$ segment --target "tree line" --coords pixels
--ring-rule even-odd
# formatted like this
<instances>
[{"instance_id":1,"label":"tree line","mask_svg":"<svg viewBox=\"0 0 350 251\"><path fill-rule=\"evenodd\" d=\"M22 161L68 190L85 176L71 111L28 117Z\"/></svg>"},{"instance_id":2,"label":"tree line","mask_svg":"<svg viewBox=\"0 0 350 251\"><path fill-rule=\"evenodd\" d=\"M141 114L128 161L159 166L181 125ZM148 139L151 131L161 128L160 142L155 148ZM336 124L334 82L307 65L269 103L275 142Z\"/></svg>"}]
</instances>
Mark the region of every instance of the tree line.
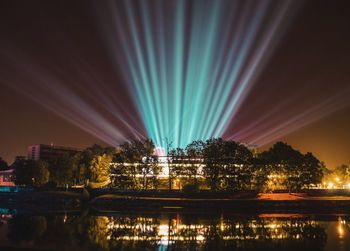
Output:
<instances>
[{"instance_id":1,"label":"tree line","mask_svg":"<svg viewBox=\"0 0 350 251\"><path fill-rule=\"evenodd\" d=\"M151 139L134 140L126 142L117 147L103 147L99 145L94 145L74 155L66 155L49 162L29 160L22 158L17 158L13 165L14 169L15 183L19 185L29 185L40 186L47 185L58 186L87 185L91 187L104 187L108 186L126 190L171 189L187 189L191 190L208 189L215 191L235 191L252 190L261 191L281 189L286 189L290 191L296 191L322 183L324 165L311 153L304 154L285 143L279 141L269 149L258 154L254 154L246 145L230 140L225 140L221 138L213 138L205 141L194 141L184 148L178 148L170 149L166 157L167 165L155 153L155 145ZM166 168L166 177L162 168Z\"/></svg>"}]
</instances>

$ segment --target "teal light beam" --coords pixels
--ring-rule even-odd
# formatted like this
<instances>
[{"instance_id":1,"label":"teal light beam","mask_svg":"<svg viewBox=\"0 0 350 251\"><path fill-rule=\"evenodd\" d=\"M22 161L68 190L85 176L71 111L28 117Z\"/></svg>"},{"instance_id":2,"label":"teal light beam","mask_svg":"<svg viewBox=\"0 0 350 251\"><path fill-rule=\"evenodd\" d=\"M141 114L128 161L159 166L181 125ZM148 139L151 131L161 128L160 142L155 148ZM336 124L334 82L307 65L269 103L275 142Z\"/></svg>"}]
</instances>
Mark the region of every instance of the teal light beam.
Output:
<instances>
[{"instance_id":1,"label":"teal light beam","mask_svg":"<svg viewBox=\"0 0 350 251\"><path fill-rule=\"evenodd\" d=\"M270 55L271 46L275 45L277 39L275 35L279 33L278 32L284 17L286 16L292 2L290 1L286 1L285 4L278 6L280 7L278 12L274 19L270 23L270 27L266 33L262 40L258 45L255 50L254 56L254 60L251 60L246 68L241 80L239 81L239 85L235 95L233 99L230 99L227 108L230 112L228 113L222 113L221 121L216 128L217 132L224 132L228 124L229 123L223 123L223 121L230 121L233 116L237 113L240 105L243 101L263 67Z\"/></svg>"},{"instance_id":2,"label":"teal light beam","mask_svg":"<svg viewBox=\"0 0 350 251\"><path fill-rule=\"evenodd\" d=\"M242 72L245 68L244 65L255 41L259 26L262 22L262 19L266 13L265 12L268 6L268 2L262 2L260 8L252 10L255 11L249 15L248 23L244 22L244 19L237 32L245 34L241 36L236 44L232 46L229 55L230 62L225 65L223 74L222 74L218 84L222 89L218 89L212 105L213 109L208 113L212 116L207 120L205 129L207 133L216 136L221 135L223 129L215 130L215 127L226 124L230 120L229 117L220 120L223 116L231 116L233 107L229 109L225 109L230 101L241 98L239 93L233 91L234 88L238 88L238 80ZM209 123L211 121L221 121L217 124ZM251 9L249 5L247 10ZM244 30L250 31L244 33Z\"/></svg>"},{"instance_id":3,"label":"teal light beam","mask_svg":"<svg viewBox=\"0 0 350 251\"><path fill-rule=\"evenodd\" d=\"M154 140L156 145L163 146L165 138L172 142L174 147L184 147L193 140L206 139L223 135L227 127L235 116L262 68L272 52L272 45L276 44L278 33L285 24L292 1L273 1L269 0L256 2L228 0L215 1L209 0L196 0L162 1L137 0L117 2L115 9L118 44L122 45L116 57L123 58L127 65L123 65L126 82L142 117L148 136Z\"/></svg>"},{"instance_id":4,"label":"teal light beam","mask_svg":"<svg viewBox=\"0 0 350 251\"><path fill-rule=\"evenodd\" d=\"M204 35L200 38L203 38L201 49L202 49L201 56L202 54L201 61L196 63L200 65L198 75L196 80L198 85L196 97L193 104L190 105L194 107L193 108L192 120L189 131L189 138L201 138L200 135L202 125L199 123L204 114L202 113L205 106L205 102L202 102L207 98L208 92L209 87L210 88L211 80L210 75L211 77L214 66L214 54L217 52L212 48L216 48L215 40L219 38L218 34L219 26L219 16L223 6L214 1L212 1L208 7L211 10L208 16L204 15L201 16L202 19L207 18L209 19L206 28L205 26L206 31L204 33L203 26L200 32ZM198 34L192 33L196 36ZM199 9L199 6L196 7Z\"/></svg>"},{"instance_id":5,"label":"teal light beam","mask_svg":"<svg viewBox=\"0 0 350 251\"><path fill-rule=\"evenodd\" d=\"M148 118L151 118L150 124L145 124L147 130L151 138L155 140L156 142L160 142L159 122L160 118L156 114L155 108L155 104L151 90L151 84L147 73L146 66L146 62L144 54L141 48L139 33L137 29L134 17L133 8L130 1L126 1L126 9L128 18L129 26L131 29L131 34L135 52L136 52L136 62L140 76L137 80L137 84L132 86L136 87L136 92L139 92L138 95L141 99L141 107L139 106L144 121L149 121ZM158 130L154 130L155 127ZM139 87L141 83L141 88Z\"/></svg>"}]
</instances>

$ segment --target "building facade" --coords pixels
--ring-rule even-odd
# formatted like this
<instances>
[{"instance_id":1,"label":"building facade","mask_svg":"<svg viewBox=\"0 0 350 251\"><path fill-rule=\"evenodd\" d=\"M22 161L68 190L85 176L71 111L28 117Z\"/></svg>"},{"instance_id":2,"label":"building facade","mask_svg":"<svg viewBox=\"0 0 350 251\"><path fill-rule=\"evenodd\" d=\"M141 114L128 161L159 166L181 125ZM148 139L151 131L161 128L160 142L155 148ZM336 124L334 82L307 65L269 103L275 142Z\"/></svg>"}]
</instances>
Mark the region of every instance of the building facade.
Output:
<instances>
[{"instance_id":1,"label":"building facade","mask_svg":"<svg viewBox=\"0 0 350 251\"><path fill-rule=\"evenodd\" d=\"M0 171L0 186L14 186L13 177L13 171L15 170L11 169L7 169L9 170L4 170Z\"/></svg>"},{"instance_id":2,"label":"building facade","mask_svg":"<svg viewBox=\"0 0 350 251\"><path fill-rule=\"evenodd\" d=\"M66 155L72 156L73 155L77 153L82 151L81 149L69 147L51 145L39 144L35 144L37 145L32 145L28 146L27 151L27 155L28 159L37 160L41 160L49 162L54 161Z\"/></svg>"}]
</instances>

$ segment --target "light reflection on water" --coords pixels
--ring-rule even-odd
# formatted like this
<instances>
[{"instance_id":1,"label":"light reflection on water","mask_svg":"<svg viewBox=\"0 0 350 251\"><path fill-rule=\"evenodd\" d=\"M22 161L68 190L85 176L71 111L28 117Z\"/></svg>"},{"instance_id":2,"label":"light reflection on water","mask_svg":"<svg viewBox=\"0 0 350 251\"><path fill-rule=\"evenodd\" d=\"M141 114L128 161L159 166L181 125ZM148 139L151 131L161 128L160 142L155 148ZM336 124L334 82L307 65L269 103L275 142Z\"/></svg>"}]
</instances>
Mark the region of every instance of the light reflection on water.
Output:
<instances>
[{"instance_id":1,"label":"light reflection on water","mask_svg":"<svg viewBox=\"0 0 350 251\"><path fill-rule=\"evenodd\" d=\"M318 250L350 250L349 234L350 228L350 216L325 216L321 217L281 214L250 216L220 215L201 215L170 213L148 214L117 214L102 216L49 215L45 216L17 215L1 215L0 222L0 248L11 246L30 248L43 248L57 250L194 250L233 250Z\"/></svg>"}]
</instances>

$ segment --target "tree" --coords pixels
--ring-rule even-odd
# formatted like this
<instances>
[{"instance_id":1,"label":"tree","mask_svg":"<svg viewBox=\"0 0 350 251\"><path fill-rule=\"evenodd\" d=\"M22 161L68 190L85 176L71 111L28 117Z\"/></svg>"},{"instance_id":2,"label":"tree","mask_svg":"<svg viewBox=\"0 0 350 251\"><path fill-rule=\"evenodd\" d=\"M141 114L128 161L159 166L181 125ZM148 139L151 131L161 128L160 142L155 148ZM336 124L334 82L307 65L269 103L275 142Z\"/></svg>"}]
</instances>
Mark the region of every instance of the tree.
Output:
<instances>
[{"instance_id":1,"label":"tree","mask_svg":"<svg viewBox=\"0 0 350 251\"><path fill-rule=\"evenodd\" d=\"M0 156L0 170L4 170L8 169L8 165L6 161L4 161Z\"/></svg>"},{"instance_id":2,"label":"tree","mask_svg":"<svg viewBox=\"0 0 350 251\"><path fill-rule=\"evenodd\" d=\"M50 172L53 177L50 178L50 180L57 182L58 185L63 186L67 184L70 185L74 185L75 182L77 177L76 176L78 167L77 166L77 162L76 164L77 159L68 155L66 155L57 160L57 168L53 171L55 172Z\"/></svg>"},{"instance_id":3,"label":"tree","mask_svg":"<svg viewBox=\"0 0 350 251\"><path fill-rule=\"evenodd\" d=\"M205 165L203 169L203 173L212 191L215 191L219 189L220 185L219 183L222 176L223 170L221 162L221 151L220 149L223 141L220 137L219 139L210 139L206 141L203 151L203 157Z\"/></svg>"},{"instance_id":4,"label":"tree","mask_svg":"<svg viewBox=\"0 0 350 251\"><path fill-rule=\"evenodd\" d=\"M158 160L157 156L154 155L155 151L155 146L152 140L148 139L143 139L145 140L135 141L136 146L141 154L142 158L141 164L139 167L142 174L143 179L142 186L145 190L149 188L149 187L158 189L158 181L157 177L160 173L160 169L158 164Z\"/></svg>"},{"instance_id":5,"label":"tree","mask_svg":"<svg viewBox=\"0 0 350 251\"><path fill-rule=\"evenodd\" d=\"M260 160L269 167L270 185L273 184L277 187L285 186L290 191L294 190L298 191L307 186L321 182L323 175L321 162L310 153L304 154L294 149L289 145L283 142L278 142L268 150L259 155Z\"/></svg>"},{"instance_id":6,"label":"tree","mask_svg":"<svg viewBox=\"0 0 350 251\"><path fill-rule=\"evenodd\" d=\"M89 185L93 187L100 187L108 185L111 181L110 180L110 165L112 158L110 155L104 154L100 156L96 156L92 159L90 169L91 177L91 181Z\"/></svg>"},{"instance_id":7,"label":"tree","mask_svg":"<svg viewBox=\"0 0 350 251\"><path fill-rule=\"evenodd\" d=\"M45 184L49 181L50 172L49 172L47 163L43 161L39 160L38 161L32 160L18 159L13 165L15 170L14 173L15 179L15 183L18 185L28 185L41 186Z\"/></svg>"},{"instance_id":8,"label":"tree","mask_svg":"<svg viewBox=\"0 0 350 251\"><path fill-rule=\"evenodd\" d=\"M301 169L300 178L303 185L308 187L311 185L315 185L321 183L323 176L323 168L322 164L312 153L308 152L303 157L303 161ZM347 173L349 176L350 170L347 170Z\"/></svg>"},{"instance_id":9,"label":"tree","mask_svg":"<svg viewBox=\"0 0 350 251\"><path fill-rule=\"evenodd\" d=\"M321 163L322 169L323 179L323 185L327 187L333 187L342 188L346 187L349 188L350 178L350 167L347 165L343 164L339 166L337 166L334 170L330 170L326 168L323 166L325 164Z\"/></svg>"},{"instance_id":10,"label":"tree","mask_svg":"<svg viewBox=\"0 0 350 251\"><path fill-rule=\"evenodd\" d=\"M252 160L253 156L250 150L245 147L245 146L233 141L226 141L220 138L214 139L207 140L203 152L203 156L205 165L203 169L203 173L209 184L211 190L225 189L232 190L239 190L250 189L252 176Z\"/></svg>"},{"instance_id":11,"label":"tree","mask_svg":"<svg viewBox=\"0 0 350 251\"><path fill-rule=\"evenodd\" d=\"M185 164L188 164L186 169L187 169L186 175L187 175L190 182L194 177L194 182L197 183L197 177L199 169L199 164L201 164L201 160L203 157L203 151L205 144L203 141L196 140L198 141L194 141L188 145L187 146L185 150L186 154L187 163Z\"/></svg>"},{"instance_id":12,"label":"tree","mask_svg":"<svg viewBox=\"0 0 350 251\"><path fill-rule=\"evenodd\" d=\"M185 160L187 157L183 149L181 148L177 148L169 151L168 155L169 179L171 182L178 177L186 174L188 169L185 165ZM172 184L170 184L168 188L172 189Z\"/></svg>"},{"instance_id":13,"label":"tree","mask_svg":"<svg viewBox=\"0 0 350 251\"><path fill-rule=\"evenodd\" d=\"M119 164L114 167L112 171L114 175L115 182L123 182L124 185L120 184L122 187L127 184L129 188L135 189L139 189L140 185L137 177L139 173L139 166L142 162L142 153L139 146L140 145L138 141L129 141L131 142L126 142L121 145L119 150L115 157Z\"/></svg>"},{"instance_id":14,"label":"tree","mask_svg":"<svg viewBox=\"0 0 350 251\"><path fill-rule=\"evenodd\" d=\"M264 162L258 157L260 156L256 156L254 157L253 157L249 160L247 165L249 165L249 170L251 177L249 183L250 181L250 188L251 190L260 191L265 191L267 186L269 171L269 165Z\"/></svg>"},{"instance_id":15,"label":"tree","mask_svg":"<svg viewBox=\"0 0 350 251\"><path fill-rule=\"evenodd\" d=\"M92 176L91 169L92 171L91 167L93 159L104 154L113 157L117 150L113 147L103 147L97 144L92 145L92 146L87 148L83 151L79 153L74 156L72 156L73 166L73 176L77 183L80 184L85 184L87 180L91 180Z\"/></svg>"},{"instance_id":16,"label":"tree","mask_svg":"<svg viewBox=\"0 0 350 251\"><path fill-rule=\"evenodd\" d=\"M130 186L134 189L140 189L157 188L159 183L158 176L161 170L158 164L158 158L154 155L155 151L155 146L152 140L148 139L144 139L140 140L134 140L127 142L123 143L118 150L114 157L119 163L113 167L112 173L114 178L114 182L121 182ZM123 184L117 185L119 186Z\"/></svg>"},{"instance_id":17,"label":"tree","mask_svg":"<svg viewBox=\"0 0 350 251\"><path fill-rule=\"evenodd\" d=\"M247 147L243 145L233 141L225 141L223 145L223 150L224 162L226 166L224 170L224 174L226 182L227 188L229 190L250 190L252 185L253 166L252 165L253 154Z\"/></svg>"},{"instance_id":18,"label":"tree","mask_svg":"<svg viewBox=\"0 0 350 251\"><path fill-rule=\"evenodd\" d=\"M128 189L132 189L134 185L133 174L131 171L133 169L126 165L125 166L126 159L125 155L122 149L119 147L113 156L113 158L112 162L115 163L111 167L111 182L113 187L119 188L124 190Z\"/></svg>"},{"instance_id":19,"label":"tree","mask_svg":"<svg viewBox=\"0 0 350 251\"><path fill-rule=\"evenodd\" d=\"M303 155L299 151L295 150L289 145L283 142L277 142L268 150L260 154L259 156L264 163L268 166L269 172L269 180L268 185L271 190L279 189L286 187L289 191L294 190L298 190L300 186L300 181L298 178L300 174L300 167L302 163Z\"/></svg>"},{"instance_id":20,"label":"tree","mask_svg":"<svg viewBox=\"0 0 350 251\"><path fill-rule=\"evenodd\" d=\"M134 156L133 149L130 142L126 142L121 145L113 156L113 161L114 165L111 168L111 173L113 178L112 181L113 186L124 189L135 189L137 186L137 182L136 178L137 174L137 168L135 164L136 159Z\"/></svg>"},{"instance_id":21,"label":"tree","mask_svg":"<svg viewBox=\"0 0 350 251\"><path fill-rule=\"evenodd\" d=\"M135 182L133 178L133 173L129 171L131 170L129 166L127 166L122 162L114 162L114 166L111 169L111 175L112 177L111 182L113 187L125 190L128 189L134 189L134 186Z\"/></svg>"}]
</instances>

